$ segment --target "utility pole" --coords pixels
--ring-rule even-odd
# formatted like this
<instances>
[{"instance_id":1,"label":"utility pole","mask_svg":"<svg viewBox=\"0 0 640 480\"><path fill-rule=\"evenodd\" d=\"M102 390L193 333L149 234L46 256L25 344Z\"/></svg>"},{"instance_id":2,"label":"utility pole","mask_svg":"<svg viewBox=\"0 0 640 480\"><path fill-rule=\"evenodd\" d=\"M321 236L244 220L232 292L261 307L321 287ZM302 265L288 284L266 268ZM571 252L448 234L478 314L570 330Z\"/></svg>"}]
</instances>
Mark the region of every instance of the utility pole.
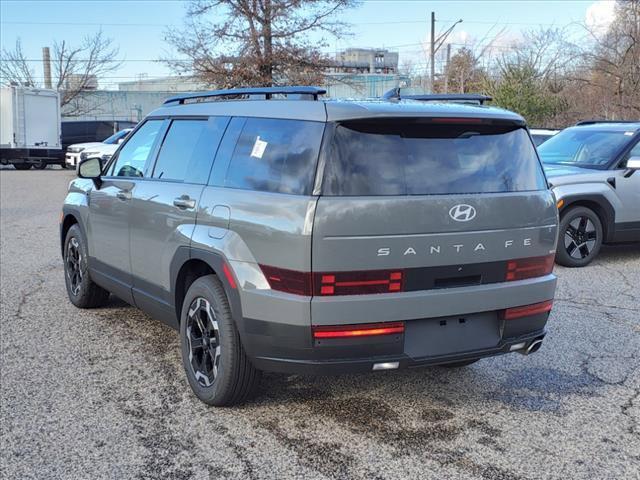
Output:
<instances>
[{"instance_id":1,"label":"utility pole","mask_svg":"<svg viewBox=\"0 0 640 480\"><path fill-rule=\"evenodd\" d=\"M446 39L453 30L457 24L461 23L463 20L461 19L455 22L453 25L437 38L435 38L435 12L431 12L431 34L430 57L430 90L432 94L434 90L435 80L435 55Z\"/></svg>"},{"instance_id":2,"label":"utility pole","mask_svg":"<svg viewBox=\"0 0 640 480\"><path fill-rule=\"evenodd\" d=\"M449 68L450 64L451 47L451 43L447 43L446 65L445 70L444 89L444 93L448 93Z\"/></svg>"},{"instance_id":3,"label":"utility pole","mask_svg":"<svg viewBox=\"0 0 640 480\"><path fill-rule=\"evenodd\" d=\"M50 58L50 52L49 47L43 47L42 51L43 65L44 81L44 85L46 89L52 89L51 63Z\"/></svg>"},{"instance_id":4,"label":"utility pole","mask_svg":"<svg viewBox=\"0 0 640 480\"><path fill-rule=\"evenodd\" d=\"M435 12L431 11L431 31L430 54L430 93L434 93L435 69Z\"/></svg>"}]
</instances>

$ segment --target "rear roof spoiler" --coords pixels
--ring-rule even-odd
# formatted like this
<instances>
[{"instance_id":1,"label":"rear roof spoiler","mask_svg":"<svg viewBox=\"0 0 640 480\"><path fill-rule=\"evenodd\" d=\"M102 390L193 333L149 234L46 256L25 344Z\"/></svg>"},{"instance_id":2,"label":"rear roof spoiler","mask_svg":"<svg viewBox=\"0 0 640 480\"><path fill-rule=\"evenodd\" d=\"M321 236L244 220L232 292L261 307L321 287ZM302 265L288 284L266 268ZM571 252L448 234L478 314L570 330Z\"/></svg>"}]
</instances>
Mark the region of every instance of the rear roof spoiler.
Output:
<instances>
[{"instance_id":1,"label":"rear roof spoiler","mask_svg":"<svg viewBox=\"0 0 640 480\"><path fill-rule=\"evenodd\" d=\"M382 98L386 100L395 100L397 101L405 99L420 101L447 102L472 104L477 105L482 105L486 102L491 101L492 97L480 94L432 94L410 95L401 95L399 86L396 88L392 89L383 94Z\"/></svg>"}]
</instances>

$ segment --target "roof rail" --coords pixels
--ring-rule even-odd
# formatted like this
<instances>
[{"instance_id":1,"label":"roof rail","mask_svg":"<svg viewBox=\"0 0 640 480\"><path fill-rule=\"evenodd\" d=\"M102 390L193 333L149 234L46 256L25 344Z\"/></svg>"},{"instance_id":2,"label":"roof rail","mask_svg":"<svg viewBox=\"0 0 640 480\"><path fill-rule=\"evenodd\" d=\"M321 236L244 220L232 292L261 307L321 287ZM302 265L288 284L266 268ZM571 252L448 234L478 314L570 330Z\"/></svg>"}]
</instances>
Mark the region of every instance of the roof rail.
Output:
<instances>
[{"instance_id":1,"label":"roof rail","mask_svg":"<svg viewBox=\"0 0 640 480\"><path fill-rule=\"evenodd\" d=\"M325 94L326 90L318 87L304 86L290 86L286 87L266 87L242 88L219 90L200 92L185 93L168 98L164 103L165 105L173 103L184 104L186 100L211 98L214 99L224 99L222 97L235 97L233 99L256 96L264 96L265 101L271 99L273 95L297 95L312 96L313 100L317 100L319 95Z\"/></svg>"},{"instance_id":2,"label":"roof rail","mask_svg":"<svg viewBox=\"0 0 640 480\"><path fill-rule=\"evenodd\" d=\"M605 124L612 123L640 123L640 120L583 120L585 121L580 121L575 124L576 126L585 125L589 125L603 123L607 123Z\"/></svg>"},{"instance_id":3,"label":"roof rail","mask_svg":"<svg viewBox=\"0 0 640 480\"><path fill-rule=\"evenodd\" d=\"M431 94L409 95L401 95L399 86L386 92L382 98L386 100L398 100L407 99L419 101L449 102L462 103L466 103L478 105L482 105L486 102L492 100L492 97L480 94Z\"/></svg>"}]
</instances>

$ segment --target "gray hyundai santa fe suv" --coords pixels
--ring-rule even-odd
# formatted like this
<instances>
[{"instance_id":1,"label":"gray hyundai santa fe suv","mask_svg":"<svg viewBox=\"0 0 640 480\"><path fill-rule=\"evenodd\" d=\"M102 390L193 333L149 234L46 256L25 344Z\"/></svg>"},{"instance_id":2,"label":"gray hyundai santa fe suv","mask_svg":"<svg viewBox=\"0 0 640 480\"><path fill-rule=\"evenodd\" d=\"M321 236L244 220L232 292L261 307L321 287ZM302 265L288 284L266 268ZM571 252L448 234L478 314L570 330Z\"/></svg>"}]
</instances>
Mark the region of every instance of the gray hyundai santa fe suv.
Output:
<instances>
[{"instance_id":1,"label":"gray hyundai santa fe suv","mask_svg":"<svg viewBox=\"0 0 640 480\"><path fill-rule=\"evenodd\" d=\"M111 293L180 330L183 363L190 386L201 400L212 405L231 405L245 400L259 381L261 371L312 373L383 370L431 364L462 366L488 356L510 352L531 353L540 348L556 285L553 269L558 223L556 204L522 117L511 112L483 106L429 101L429 96L365 101L320 101L323 90L311 87L274 87L188 94L171 98L141 122L102 170L98 159L84 159L64 201L61 234L67 291L72 304L82 308L101 306Z\"/></svg>"}]
</instances>

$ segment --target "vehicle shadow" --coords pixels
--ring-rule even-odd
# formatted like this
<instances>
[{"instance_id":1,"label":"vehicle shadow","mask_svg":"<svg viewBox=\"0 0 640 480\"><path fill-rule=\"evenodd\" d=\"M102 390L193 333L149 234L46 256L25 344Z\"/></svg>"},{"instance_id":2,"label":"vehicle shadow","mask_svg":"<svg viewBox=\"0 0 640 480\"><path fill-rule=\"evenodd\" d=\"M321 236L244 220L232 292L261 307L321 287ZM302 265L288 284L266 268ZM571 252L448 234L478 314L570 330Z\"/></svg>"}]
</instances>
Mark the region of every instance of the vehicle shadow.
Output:
<instances>
[{"instance_id":1,"label":"vehicle shadow","mask_svg":"<svg viewBox=\"0 0 640 480\"><path fill-rule=\"evenodd\" d=\"M594 262L600 263L612 261L627 261L627 260L640 258L640 242L633 242L635 243L630 243L607 245L603 245L599 253Z\"/></svg>"}]
</instances>

